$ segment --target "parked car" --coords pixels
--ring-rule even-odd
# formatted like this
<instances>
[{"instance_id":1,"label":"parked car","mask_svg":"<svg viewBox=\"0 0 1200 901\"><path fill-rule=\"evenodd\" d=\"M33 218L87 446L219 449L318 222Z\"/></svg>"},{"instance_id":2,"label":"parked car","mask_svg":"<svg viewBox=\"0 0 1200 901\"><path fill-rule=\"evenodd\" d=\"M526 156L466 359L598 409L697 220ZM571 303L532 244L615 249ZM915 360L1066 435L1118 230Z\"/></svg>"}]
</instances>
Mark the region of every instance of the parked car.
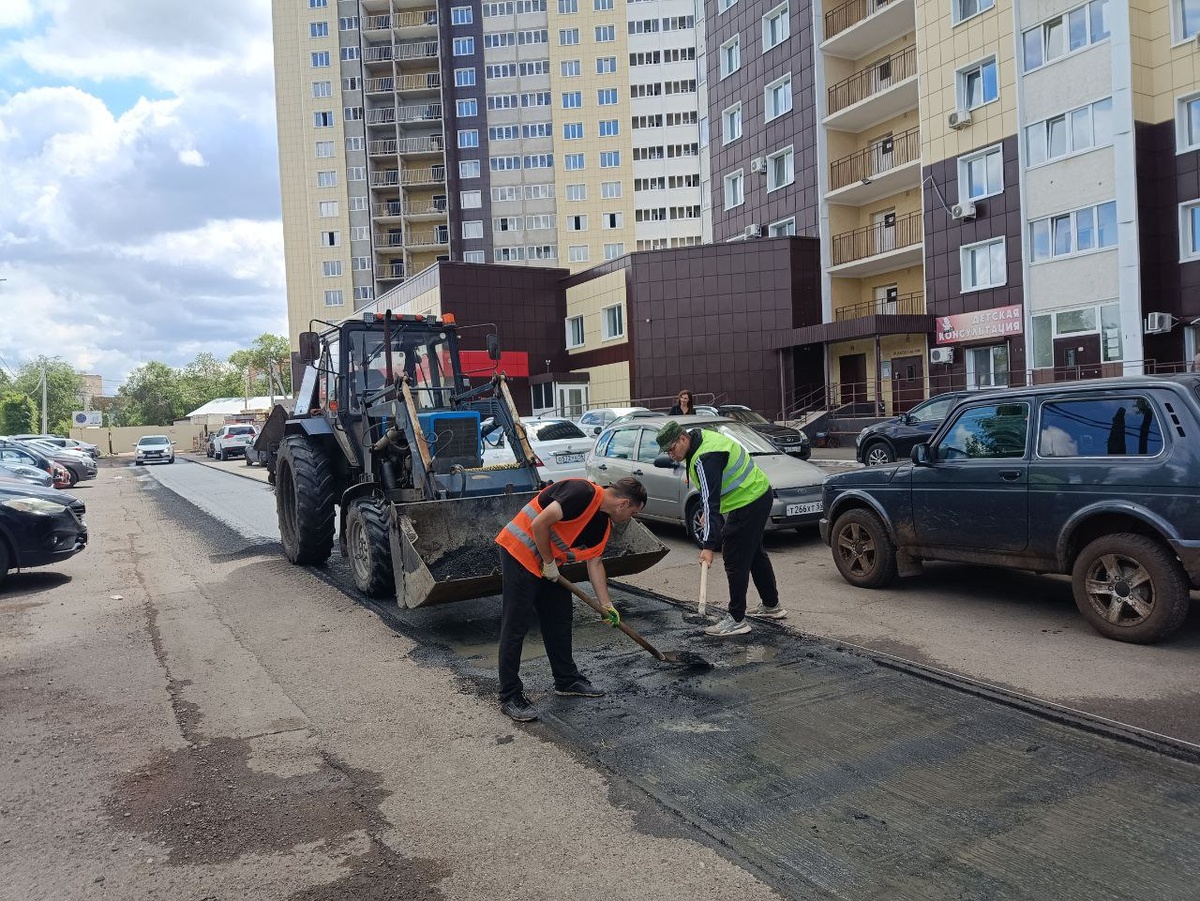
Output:
<instances>
[{"instance_id":1,"label":"parked car","mask_svg":"<svg viewBox=\"0 0 1200 901\"><path fill-rule=\"evenodd\" d=\"M806 460L811 457L811 444L807 435L796 429L774 423L745 405L731 404L713 405L701 405L696 407L696 414L718 416L744 423L767 438L780 452Z\"/></svg>"},{"instance_id":2,"label":"parked car","mask_svg":"<svg viewBox=\"0 0 1200 901\"><path fill-rule=\"evenodd\" d=\"M528 440L539 461L538 472L543 481L551 482L569 478L586 478L584 462L587 451L591 449L595 439L586 435L575 423L568 419L532 418L522 418ZM484 436L484 464L509 463L515 462L515 456L507 445L503 430L497 429Z\"/></svg>"},{"instance_id":3,"label":"parked car","mask_svg":"<svg viewBox=\"0 0 1200 901\"><path fill-rule=\"evenodd\" d=\"M64 466L51 459L32 445L25 442L17 442L4 438L0 438L0 463L13 462L35 467L53 477L55 487L62 488L73 485L73 474Z\"/></svg>"},{"instance_id":4,"label":"parked car","mask_svg":"<svg viewBox=\"0 0 1200 901\"><path fill-rule=\"evenodd\" d=\"M71 438L45 434L25 434L10 436L15 440L38 440L64 448L84 452L95 460L99 458L100 451L97 445Z\"/></svg>"},{"instance_id":5,"label":"parked car","mask_svg":"<svg viewBox=\"0 0 1200 901\"><path fill-rule=\"evenodd\" d=\"M1179 375L1093 380L990 391L961 399L926 443L914 446L910 462L840 473L826 480L821 530L843 579L858 587L875 588L920 572L924 560L947 560L1070 575L1075 603L1085 619L1101 634L1117 640L1144 643L1165 639L1179 628L1189 612L1189 590L1200 586L1200 376Z\"/></svg>"},{"instance_id":6,"label":"parked car","mask_svg":"<svg viewBox=\"0 0 1200 901\"><path fill-rule=\"evenodd\" d=\"M908 411L896 417L863 428L856 438L856 459L865 465L881 465L908 458L914 446L926 441L956 403L975 392L963 391L941 393L918 404Z\"/></svg>"},{"instance_id":7,"label":"parked car","mask_svg":"<svg viewBox=\"0 0 1200 901\"><path fill-rule=\"evenodd\" d=\"M257 429L252 424L226 424L212 434L212 456L221 461L234 457L245 455L246 447L254 441L257 435Z\"/></svg>"},{"instance_id":8,"label":"parked car","mask_svg":"<svg viewBox=\"0 0 1200 901\"><path fill-rule=\"evenodd\" d=\"M162 435L151 435L142 437L135 446L135 465L139 466L149 463L165 463L170 464L175 461L175 453L174 444L168 436Z\"/></svg>"},{"instance_id":9,"label":"parked car","mask_svg":"<svg viewBox=\"0 0 1200 901\"><path fill-rule=\"evenodd\" d=\"M599 435L602 430L618 418L634 413L651 413L646 407L633 406L631 407L619 407L599 408L586 411L576 421L581 430L590 435Z\"/></svg>"},{"instance_id":10,"label":"parked car","mask_svg":"<svg viewBox=\"0 0 1200 901\"><path fill-rule=\"evenodd\" d=\"M796 528L802 530L817 525L822 512L821 485L825 477L821 470L809 463L781 453L765 438L745 424L711 416L668 416L660 414L656 417L641 417L615 422L601 434L586 460L586 475L599 485L608 485L625 476L637 477L646 486L648 498L640 518L684 525L691 537L699 544L702 533L702 510L698 485L685 478L685 467L657 468L654 461L661 455L655 438L663 424L673 419L686 429L702 428L717 431L739 442L767 476L774 491L774 501L767 530Z\"/></svg>"},{"instance_id":11,"label":"parked car","mask_svg":"<svg viewBox=\"0 0 1200 901\"><path fill-rule=\"evenodd\" d=\"M54 487L54 480L53 476L34 466L10 461L0 461L0 477L7 482L21 482L37 486L50 488Z\"/></svg>"},{"instance_id":12,"label":"parked car","mask_svg":"<svg viewBox=\"0 0 1200 901\"><path fill-rule=\"evenodd\" d=\"M84 521L85 505L71 495L28 484L0 484L0 584L11 570L52 565L67 559L86 547L88 532Z\"/></svg>"},{"instance_id":13,"label":"parked car","mask_svg":"<svg viewBox=\"0 0 1200 901\"><path fill-rule=\"evenodd\" d=\"M85 453L46 442L39 439L31 439L20 443L25 446L31 447L67 469L70 474L69 487L73 487L79 482L97 478L97 465L95 459Z\"/></svg>"}]
</instances>

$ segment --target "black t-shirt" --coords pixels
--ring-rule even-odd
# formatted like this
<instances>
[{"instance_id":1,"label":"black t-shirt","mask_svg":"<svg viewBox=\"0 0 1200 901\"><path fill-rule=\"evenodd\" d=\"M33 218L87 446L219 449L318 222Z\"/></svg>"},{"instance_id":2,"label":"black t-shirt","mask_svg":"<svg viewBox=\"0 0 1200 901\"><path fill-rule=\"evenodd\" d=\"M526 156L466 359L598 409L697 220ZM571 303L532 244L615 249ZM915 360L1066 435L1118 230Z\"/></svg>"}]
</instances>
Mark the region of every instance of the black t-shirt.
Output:
<instances>
[{"instance_id":1,"label":"black t-shirt","mask_svg":"<svg viewBox=\"0 0 1200 901\"><path fill-rule=\"evenodd\" d=\"M554 501L558 502L563 511L563 521L569 521L577 519L583 515L595 497L595 486L586 480L577 478L572 478L556 482L545 489L538 496L539 504L544 508ZM574 542L573 548L586 549L594 547L603 541L609 522L609 515L597 510Z\"/></svg>"}]
</instances>

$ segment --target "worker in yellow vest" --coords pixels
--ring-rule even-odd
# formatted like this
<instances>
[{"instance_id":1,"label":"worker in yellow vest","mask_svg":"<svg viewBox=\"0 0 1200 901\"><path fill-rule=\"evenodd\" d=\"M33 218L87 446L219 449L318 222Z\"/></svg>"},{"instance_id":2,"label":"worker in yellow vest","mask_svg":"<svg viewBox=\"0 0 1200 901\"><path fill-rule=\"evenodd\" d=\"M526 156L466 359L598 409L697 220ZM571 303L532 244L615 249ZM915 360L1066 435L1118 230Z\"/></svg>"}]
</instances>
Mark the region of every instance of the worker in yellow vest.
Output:
<instances>
[{"instance_id":1,"label":"worker in yellow vest","mask_svg":"<svg viewBox=\"0 0 1200 901\"><path fill-rule=\"evenodd\" d=\"M788 615L780 605L775 573L763 544L763 536L773 504L771 487L766 476L743 447L731 438L710 429L684 430L675 420L669 420L656 435L659 446L675 463L685 463L687 476L699 489L703 508L704 522L700 559L703 565L711 565L716 549L721 550L729 587L728 616L705 631L709 636L726 637L751 632L746 616L778 620ZM751 577L761 601L754 609L747 611L747 590Z\"/></svg>"},{"instance_id":2,"label":"worker in yellow vest","mask_svg":"<svg viewBox=\"0 0 1200 901\"><path fill-rule=\"evenodd\" d=\"M564 479L545 488L502 529L495 539L500 548L502 580L502 602L498 668L501 711L518 722L536 721L538 713L524 693L519 671L523 641L535 619L539 622L557 696L600 697L605 693L591 684L574 663L572 651L572 596L557 580L560 565L586 561L588 577L611 625L619 625L621 619L609 596L602 556L614 524L626 523L645 506L647 492L639 480L624 477L605 489L584 479Z\"/></svg>"}]
</instances>

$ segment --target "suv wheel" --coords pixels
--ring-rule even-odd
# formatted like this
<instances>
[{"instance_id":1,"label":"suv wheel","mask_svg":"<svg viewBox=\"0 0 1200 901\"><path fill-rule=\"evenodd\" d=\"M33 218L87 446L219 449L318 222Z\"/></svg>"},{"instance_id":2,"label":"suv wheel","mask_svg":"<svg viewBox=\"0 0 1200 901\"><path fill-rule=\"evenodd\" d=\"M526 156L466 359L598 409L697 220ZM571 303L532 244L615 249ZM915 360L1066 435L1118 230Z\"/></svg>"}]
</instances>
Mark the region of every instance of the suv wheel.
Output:
<instances>
[{"instance_id":1,"label":"suv wheel","mask_svg":"<svg viewBox=\"0 0 1200 901\"><path fill-rule=\"evenodd\" d=\"M1092 627L1107 638L1136 643L1151 643L1162 639L1177 631L1188 615L1190 602L1189 587L1185 574L1174 555L1159 542L1139 534L1119 533L1100 537L1086 546L1075 561L1072 574L1072 587L1077 608Z\"/></svg>"},{"instance_id":2,"label":"suv wheel","mask_svg":"<svg viewBox=\"0 0 1200 901\"><path fill-rule=\"evenodd\" d=\"M873 511L859 508L847 511L836 519L831 535L831 544L835 565L845 580L856 587L867 588L883 587L893 581L897 573L896 549L884 523Z\"/></svg>"},{"instance_id":3,"label":"suv wheel","mask_svg":"<svg viewBox=\"0 0 1200 901\"><path fill-rule=\"evenodd\" d=\"M882 465L891 463L895 461L896 457L890 446L882 442L877 442L868 446L864 455L864 461L867 466Z\"/></svg>"}]
</instances>

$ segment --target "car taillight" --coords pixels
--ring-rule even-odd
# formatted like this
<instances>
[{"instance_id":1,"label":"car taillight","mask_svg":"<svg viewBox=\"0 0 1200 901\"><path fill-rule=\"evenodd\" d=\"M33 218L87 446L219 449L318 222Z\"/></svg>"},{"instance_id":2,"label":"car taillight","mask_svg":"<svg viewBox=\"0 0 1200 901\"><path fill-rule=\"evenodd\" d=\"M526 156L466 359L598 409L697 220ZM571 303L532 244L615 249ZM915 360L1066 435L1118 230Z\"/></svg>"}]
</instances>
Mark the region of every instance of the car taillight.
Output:
<instances>
[{"instance_id":1,"label":"car taillight","mask_svg":"<svg viewBox=\"0 0 1200 901\"><path fill-rule=\"evenodd\" d=\"M539 456L535 454L533 458L533 462L536 467L544 467L545 465Z\"/></svg>"}]
</instances>

